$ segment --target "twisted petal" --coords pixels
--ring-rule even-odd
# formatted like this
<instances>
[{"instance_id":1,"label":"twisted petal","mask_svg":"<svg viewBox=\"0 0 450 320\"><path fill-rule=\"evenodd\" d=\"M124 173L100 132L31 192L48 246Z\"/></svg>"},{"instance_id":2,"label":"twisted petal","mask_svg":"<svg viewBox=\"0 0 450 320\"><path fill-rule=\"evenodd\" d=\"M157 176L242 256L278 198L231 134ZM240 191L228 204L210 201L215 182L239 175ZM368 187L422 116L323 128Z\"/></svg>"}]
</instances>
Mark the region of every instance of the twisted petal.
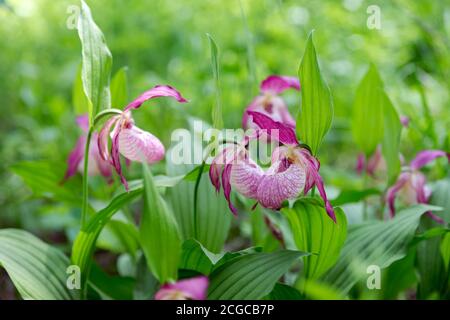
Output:
<instances>
[{"instance_id":1,"label":"twisted petal","mask_svg":"<svg viewBox=\"0 0 450 320\"><path fill-rule=\"evenodd\" d=\"M182 97L181 93L172 87L167 85L158 85L147 91L146 91L137 98L127 105L124 111L127 111L131 109L136 109L140 107L145 101L155 98L160 97L171 97L177 100L179 103L184 103L188 101L183 97Z\"/></svg>"},{"instance_id":2,"label":"twisted petal","mask_svg":"<svg viewBox=\"0 0 450 320\"><path fill-rule=\"evenodd\" d=\"M440 150L425 150L420 152L416 155L416 156L411 162L410 166L413 170L417 170L421 168L430 162L439 157L442 157L447 156L450 162L450 154Z\"/></svg>"},{"instance_id":3,"label":"twisted petal","mask_svg":"<svg viewBox=\"0 0 450 320\"><path fill-rule=\"evenodd\" d=\"M120 160L119 150L120 146L119 144L120 140L121 124L120 120L119 122L112 134L111 156L111 162L120 178L121 182L124 186L127 191L129 190L127 181L123 175Z\"/></svg>"},{"instance_id":4,"label":"twisted petal","mask_svg":"<svg viewBox=\"0 0 450 320\"><path fill-rule=\"evenodd\" d=\"M392 218L395 214L395 200L398 193L408 182L410 178L411 173L407 172L402 172L396 182L393 186L389 188L386 194L386 201L388 204L390 212Z\"/></svg>"},{"instance_id":5,"label":"twisted petal","mask_svg":"<svg viewBox=\"0 0 450 320\"><path fill-rule=\"evenodd\" d=\"M234 206L231 201L231 189L230 178L232 166L232 164L226 164L222 173L222 186L224 190L224 195L228 203L228 205L230 209L235 216L238 214L237 210Z\"/></svg>"},{"instance_id":6,"label":"twisted petal","mask_svg":"<svg viewBox=\"0 0 450 320\"><path fill-rule=\"evenodd\" d=\"M257 199L264 207L277 210L281 207L283 201L297 197L301 192L305 185L305 172L303 168L297 165L293 164L287 166L285 160L279 160L273 164L265 174L261 178L257 191Z\"/></svg>"},{"instance_id":7,"label":"twisted petal","mask_svg":"<svg viewBox=\"0 0 450 320\"><path fill-rule=\"evenodd\" d=\"M78 168L84 157L86 142L87 138L85 136L81 136L78 140L74 148L69 155L68 159L67 160L67 169L64 177L63 182L72 176L77 172Z\"/></svg>"},{"instance_id":8,"label":"twisted petal","mask_svg":"<svg viewBox=\"0 0 450 320\"><path fill-rule=\"evenodd\" d=\"M263 170L253 161L250 158L246 161L240 161L232 166L230 178L230 182L233 187L236 191L249 198L257 198L257 192L261 179L264 174Z\"/></svg>"},{"instance_id":9,"label":"twisted petal","mask_svg":"<svg viewBox=\"0 0 450 320\"><path fill-rule=\"evenodd\" d=\"M365 155L363 153L359 153L357 158L356 173L360 175L364 171L365 165Z\"/></svg>"},{"instance_id":10,"label":"twisted petal","mask_svg":"<svg viewBox=\"0 0 450 320\"><path fill-rule=\"evenodd\" d=\"M252 118L255 123L262 129L267 131L271 138L277 140L282 143L286 145L298 145L298 141L296 137L295 132L292 128L285 125L283 123L272 120L271 118L263 114L258 112L248 111L248 113Z\"/></svg>"},{"instance_id":11,"label":"twisted petal","mask_svg":"<svg viewBox=\"0 0 450 320\"><path fill-rule=\"evenodd\" d=\"M128 159L132 161L143 162L151 164L159 161L163 159L165 154L165 150L163 145L160 140L150 133L143 130L133 125L129 128L122 128L118 134L119 152Z\"/></svg>"},{"instance_id":12,"label":"twisted petal","mask_svg":"<svg viewBox=\"0 0 450 320\"><path fill-rule=\"evenodd\" d=\"M97 142L99 153L101 157L105 161L109 159L109 152L108 143L112 126L120 119L120 116L114 116L107 120L104 125L100 131L98 135Z\"/></svg>"},{"instance_id":13,"label":"twisted petal","mask_svg":"<svg viewBox=\"0 0 450 320\"><path fill-rule=\"evenodd\" d=\"M187 300L185 299L194 300L205 300L206 298L209 279L205 276L198 276L198 277L177 281L176 283L170 284L164 284L156 294L155 297L156 300Z\"/></svg>"},{"instance_id":14,"label":"twisted petal","mask_svg":"<svg viewBox=\"0 0 450 320\"><path fill-rule=\"evenodd\" d=\"M111 165L108 161L103 159L100 154L97 141L98 141L98 137L97 133L94 133L91 139L90 148L90 157L94 162L93 166L95 166L96 174L100 173L103 177L107 178L107 180L111 182L111 173L112 175ZM91 166L91 164L88 165Z\"/></svg>"},{"instance_id":15,"label":"twisted petal","mask_svg":"<svg viewBox=\"0 0 450 320\"><path fill-rule=\"evenodd\" d=\"M276 94L282 93L284 91L291 88L298 90L300 90L300 84L299 79L295 77L283 76L271 75L261 82L260 88L262 92L270 92Z\"/></svg>"}]
</instances>

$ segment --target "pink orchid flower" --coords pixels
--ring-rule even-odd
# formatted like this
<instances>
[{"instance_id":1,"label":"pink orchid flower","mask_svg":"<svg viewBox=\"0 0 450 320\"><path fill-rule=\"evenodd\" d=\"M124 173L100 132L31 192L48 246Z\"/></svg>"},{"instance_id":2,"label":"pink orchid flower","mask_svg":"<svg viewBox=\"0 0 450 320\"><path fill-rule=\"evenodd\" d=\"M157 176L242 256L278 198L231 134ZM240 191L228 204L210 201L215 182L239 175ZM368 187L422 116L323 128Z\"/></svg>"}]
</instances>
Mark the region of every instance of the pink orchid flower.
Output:
<instances>
[{"instance_id":1,"label":"pink orchid flower","mask_svg":"<svg viewBox=\"0 0 450 320\"><path fill-rule=\"evenodd\" d=\"M133 118L131 116L131 110L139 108L145 101L159 97L171 97L182 103L188 102L178 91L169 86L164 86L158 85L145 92L126 106L121 115L114 116L107 120L101 130L98 136L98 147L101 156L104 160L108 160L112 164L126 189L128 191L128 183L123 175L120 161L119 152L129 161L146 162L150 164L157 162L163 159L165 154L165 148L159 139L152 134L141 129L135 126ZM107 147L110 135L112 141L111 150ZM110 131L115 124L114 130Z\"/></svg>"},{"instance_id":2,"label":"pink orchid flower","mask_svg":"<svg viewBox=\"0 0 450 320\"><path fill-rule=\"evenodd\" d=\"M67 180L78 172L83 174L84 170L84 158L89 124L88 115L82 115L77 117L76 121L78 125L82 130L84 134L80 136L74 148L69 155L67 162L67 169L63 181ZM111 173L112 175L110 164L106 161L102 159L96 142L98 134L94 132L91 137L91 141L89 149L88 168L88 176L95 176L100 174L105 177L109 181L111 181Z\"/></svg>"},{"instance_id":3,"label":"pink orchid flower","mask_svg":"<svg viewBox=\"0 0 450 320\"><path fill-rule=\"evenodd\" d=\"M279 95L286 90L292 88L296 90L300 90L300 83L298 79L294 77L271 75L261 82L260 89L262 94L255 98L245 110L242 121L242 125L244 129L252 128L257 129L249 116L248 111L260 112L270 117L274 120L282 123L288 126L295 128L295 121L289 112L287 106L284 101Z\"/></svg>"},{"instance_id":4,"label":"pink orchid flower","mask_svg":"<svg viewBox=\"0 0 450 320\"><path fill-rule=\"evenodd\" d=\"M415 158L411 162L409 168L408 168L402 172L394 185L388 189L386 196L386 201L389 206L391 217L395 216L395 201L397 196L401 198L402 202L408 205L419 203L428 203L431 192L430 188L426 184L426 178L424 174L418 171L424 166L437 158L446 156L450 162L450 154L439 150L425 150L418 153ZM428 215L438 222L443 223L442 219L429 212Z\"/></svg>"},{"instance_id":5,"label":"pink orchid flower","mask_svg":"<svg viewBox=\"0 0 450 320\"><path fill-rule=\"evenodd\" d=\"M200 276L192 278L181 280L176 282L172 284L164 284L155 295L155 300L206 300L207 294L207 290L209 282L207 276Z\"/></svg>"},{"instance_id":6,"label":"pink orchid flower","mask_svg":"<svg viewBox=\"0 0 450 320\"><path fill-rule=\"evenodd\" d=\"M217 192L220 191L220 180L224 191L224 195L233 214L237 215L237 210L231 202L230 197L232 187L239 193L249 198L254 199L264 207L275 210L279 210L285 200L294 199L302 193L306 194L316 185L320 195L324 199L327 214L336 222L334 210L327 198L322 178L319 173L320 163L310 152L307 148L300 145L292 128L274 120L267 115L257 112L248 111L253 121L260 129L255 137L246 137L243 144L226 148L217 156L212 161L209 173L211 182L215 187ZM249 140L261 137L261 130L265 134L269 134L270 138L279 142L280 146L273 151L271 159L271 166L265 171L261 168L250 158L247 148Z\"/></svg>"}]
</instances>

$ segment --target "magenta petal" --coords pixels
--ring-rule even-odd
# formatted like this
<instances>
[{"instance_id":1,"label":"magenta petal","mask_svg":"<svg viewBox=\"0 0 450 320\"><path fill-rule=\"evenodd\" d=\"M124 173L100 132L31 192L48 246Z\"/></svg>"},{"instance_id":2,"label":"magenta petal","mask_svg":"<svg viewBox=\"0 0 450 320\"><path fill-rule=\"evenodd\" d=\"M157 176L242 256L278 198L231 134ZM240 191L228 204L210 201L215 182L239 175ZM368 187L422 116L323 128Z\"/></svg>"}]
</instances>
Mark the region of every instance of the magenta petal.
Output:
<instances>
[{"instance_id":1,"label":"magenta petal","mask_svg":"<svg viewBox=\"0 0 450 320\"><path fill-rule=\"evenodd\" d=\"M290 88L297 89L295 90L300 90L300 81L295 77L271 75L261 82L260 89L264 92L270 92L276 94L278 94Z\"/></svg>"},{"instance_id":2,"label":"magenta petal","mask_svg":"<svg viewBox=\"0 0 450 320\"><path fill-rule=\"evenodd\" d=\"M398 192L403 188L410 178L410 173L408 172L404 172L402 173L401 173L396 183L391 187L387 190L386 199L387 204L388 202L391 217L395 216L395 199L397 195Z\"/></svg>"},{"instance_id":3,"label":"magenta petal","mask_svg":"<svg viewBox=\"0 0 450 320\"><path fill-rule=\"evenodd\" d=\"M274 121L269 117L263 114L258 112L248 111L248 115L252 116L253 120L261 129L266 130L272 139L275 139L284 144L289 145L298 145L298 141L296 137L295 132L292 128L285 125L279 122Z\"/></svg>"},{"instance_id":4,"label":"magenta petal","mask_svg":"<svg viewBox=\"0 0 450 320\"><path fill-rule=\"evenodd\" d=\"M183 103L188 102L177 90L170 86L166 85L158 85L147 91L146 91L137 98L127 105L124 111L127 111L131 109L137 109L147 100L159 97L170 97L175 98L178 102Z\"/></svg>"},{"instance_id":5,"label":"magenta petal","mask_svg":"<svg viewBox=\"0 0 450 320\"><path fill-rule=\"evenodd\" d=\"M69 155L68 159L67 160L67 168L63 181L65 181L76 173L81 162L83 160L85 151L86 143L87 138L85 136L81 136L78 140L74 148Z\"/></svg>"},{"instance_id":6,"label":"magenta petal","mask_svg":"<svg viewBox=\"0 0 450 320\"><path fill-rule=\"evenodd\" d=\"M123 156L132 161L151 164L159 161L163 159L165 154L165 148L159 139L150 133L143 130L133 125L128 128L122 128L118 135L119 147L119 151Z\"/></svg>"},{"instance_id":7,"label":"magenta petal","mask_svg":"<svg viewBox=\"0 0 450 320\"><path fill-rule=\"evenodd\" d=\"M79 127L86 133L89 131L89 118L88 114L84 114L82 115L81 115L76 118L76 122Z\"/></svg>"},{"instance_id":8,"label":"magenta petal","mask_svg":"<svg viewBox=\"0 0 450 320\"><path fill-rule=\"evenodd\" d=\"M156 300L181 300L185 299L194 300L206 300L207 294L207 290L209 282L207 276L199 276L194 278L177 281L176 283L170 284L164 284L156 294L155 297Z\"/></svg>"},{"instance_id":9,"label":"magenta petal","mask_svg":"<svg viewBox=\"0 0 450 320\"><path fill-rule=\"evenodd\" d=\"M109 150L108 145L110 134L111 129L114 124L119 120L120 116L114 116L106 121L99 133L98 136L97 141L99 153L102 159L104 160L108 160L109 158Z\"/></svg>"},{"instance_id":10,"label":"magenta petal","mask_svg":"<svg viewBox=\"0 0 450 320\"><path fill-rule=\"evenodd\" d=\"M356 173L360 175L364 171L365 165L365 155L363 153L359 153L357 158Z\"/></svg>"},{"instance_id":11,"label":"magenta petal","mask_svg":"<svg viewBox=\"0 0 450 320\"><path fill-rule=\"evenodd\" d=\"M232 165L231 173L230 178L230 182L234 189L241 194L249 198L257 198L257 192L261 179L264 174L263 170L252 160L249 159L247 160L238 161L238 163Z\"/></svg>"},{"instance_id":12,"label":"magenta petal","mask_svg":"<svg viewBox=\"0 0 450 320\"><path fill-rule=\"evenodd\" d=\"M450 157L449 154L443 151L439 150L425 150L418 153L411 163L410 166L413 170L417 170L421 168L430 162L439 157L442 157L447 156L450 161Z\"/></svg>"},{"instance_id":13,"label":"magenta petal","mask_svg":"<svg viewBox=\"0 0 450 320\"><path fill-rule=\"evenodd\" d=\"M263 95L255 98L247 107L243 115L242 123L243 129L254 128L259 128L252 121L248 113L250 111L259 112L271 118L272 120L283 123L285 125L294 129L296 125L294 120L289 111L284 101L281 97L275 96L271 96Z\"/></svg>"},{"instance_id":14,"label":"magenta petal","mask_svg":"<svg viewBox=\"0 0 450 320\"><path fill-rule=\"evenodd\" d=\"M290 165L286 168L284 160L279 160L271 166L261 179L257 192L257 198L263 207L277 210L282 206L283 201L297 197L302 191L305 185L305 172L303 168L294 164Z\"/></svg>"},{"instance_id":15,"label":"magenta petal","mask_svg":"<svg viewBox=\"0 0 450 320\"><path fill-rule=\"evenodd\" d=\"M367 173L373 176L375 174L375 170L376 170L383 158L382 157L382 153L381 146L378 146L375 152L370 158L368 161L367 166Z\"/></svg>"},{"instance_id":16,"label":"magenta petal","mask_svg":"<svg viewBox=\"0 0 450 320\"><path fill-rule=\"evenodd\" d=\"M227 149L225 148L212 160L209 171L209 175L211 182L215 188L216 192L220 192L220 178L223 168L226 155Z\"/></svg>"},{"instance_id":17,"label":"magenta petal","mask_svg":"<svg viewBox=\"0 0 450 320\"><path fill-rule=\"evenodd\" d=\"M120 146L119 144L120 138L119 138L121 130L120 123L119 123L118 127L114 131L112 135L111 157L111 162L120 178L121 181L127 191L129 190L127 181L123 175L120 160L119 150Z\"/></svg>"},{"instance_id":18,"label":"magenta petal","mask_svg":"<svg viewBox=\"0 0 450 320\"><path fill-rule=\"evenodd\" d=\"M238 214L237 210L234 206L231 201L231 189L230 178L232 166L232 164L226 164L222 173L222 186L224 190L224 195L228 203L230 209L235 216Z\"/></svg>"}]
</instances>

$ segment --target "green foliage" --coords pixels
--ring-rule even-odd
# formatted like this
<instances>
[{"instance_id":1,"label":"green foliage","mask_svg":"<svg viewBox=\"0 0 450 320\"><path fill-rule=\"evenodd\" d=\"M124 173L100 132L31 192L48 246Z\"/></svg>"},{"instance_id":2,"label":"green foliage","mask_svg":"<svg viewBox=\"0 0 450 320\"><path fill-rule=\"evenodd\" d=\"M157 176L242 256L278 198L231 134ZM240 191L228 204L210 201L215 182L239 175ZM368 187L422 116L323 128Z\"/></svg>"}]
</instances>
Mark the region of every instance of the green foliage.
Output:
<instances>
[{"instance_id":1,"label":"green foliage","mask_svg":"<svg viewBox=\"0 0 450 320\"><path fill-rule=\"evenodd\" d=\"M323 206L314 199L300 199L294 204L293 208L285 208L282 211L287 217L290 224L296 245L298 250L311 253L312 254L304 259L304 266L303 273L306 278L311 279L316 279L323 275L336 262L347 235L347 221L344 212L339 208L335 208L336 219L336 223L329 218Z\"/></svg>"},{"instance_id":2,"label":"green foliage","mask_svg":"<svg viewBox=\"0 0 450 320\"><path fill-rule=\"evenodd\" d=\"M85 2L81 0L81 10L78 22L78 31L82 46L82 69L81 73L83 86L85 94L88 100L89 117L91 125L96 114L104 109L111 107L111 95L109 86L110 82L110 76L112 65L112 55L107 46L103 34L92 18L91 11Z\"/></svg>"},{"instance_id":3,"label":"green foliage","mask_svg":"<svg viewBox=\"0 0 450 320\"><path fill-rule=\"evenodd\" d=\"M211 112L212 118L212 123L214 128L219 129L223 129L222 108L221 94L220 87L220 73L219 54L219 50L213 38L210 34L207 34L209 41L211 49L211 62L212 70L215 86L215 94L216 98Z\"/></svg>"},{"instance_id":4,"label":"green foliage","mask_svg":"<svg viewBox=\"0 0 450 320\"><path fill-rule=\"evenodd\" d=\"M297 117L297 133L301 140L311 148L313 155L317 154L320 146L325 135L330 128L332 122L334 110L333 99L329 88L322 76L318 62L316 52L313 41L313 33L311 32L308 37L304 54L298 71L301 87L302 105Z\"/></svg>"},{"instance_id":5,"label":"green foliage","mask_svg":"<svg viewBox=\"0 0 450 320\"><path fill-rule=\"evenodd\" d=\"M123 67L117 71L113 77L111 83L111 105L116 108L123 109L127 104L129 100L128 87L128 67Z\"/></svg>"},{"instance_id":6,"label":"green foliage","mask_svg":"<svg viewBox=\"0 0 450 320\"><path fill-rule=\"evenodd\" d=\"M68 258L58 250L47 244L26 231L14 229L2 229L0 232L0 266L6 270L23 299L44 300L61 300L74 299L76 290L71 290L67 288L68 275L66 271L70 263Z\"/></svg>"}]
</instances>

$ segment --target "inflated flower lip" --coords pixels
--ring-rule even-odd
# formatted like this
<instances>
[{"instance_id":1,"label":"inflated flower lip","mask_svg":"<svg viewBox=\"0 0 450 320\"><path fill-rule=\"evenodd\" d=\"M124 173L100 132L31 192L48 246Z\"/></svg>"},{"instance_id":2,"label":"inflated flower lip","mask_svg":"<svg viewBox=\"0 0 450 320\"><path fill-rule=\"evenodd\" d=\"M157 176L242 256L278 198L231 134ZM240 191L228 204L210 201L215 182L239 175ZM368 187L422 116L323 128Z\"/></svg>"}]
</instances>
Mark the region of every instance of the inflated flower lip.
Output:
<instances>
[{"instance_id":1,"label":"inflated flower lip","mask_svg":"<svg viewBox=\"0 0 450 320\"><path fill-rule=\"evenodd\" d=\"M109 161L115 169L127 191L128 189L128 183L123 175L120 160L120 153L129 161L145 162L151 164L159 161L163 159L165 154L165 148L159 139L152 134L141 129L135 126L133 118L131 116L131 111L140 107L146 101L154 98L163 97L171 97L182 103L188 102L178 91L170 86L164 85L158 85L145 92L126 106L120 115L114 116L107 120L100 131L98 138L98 148L102 159ZM110 151L108 147L110 136L112 141Z\"/></svg>"},{"instance_id":2,"label":"inflated flower lip","mask_svg":"<svg viewBox=\"0 0 450 320\"><path fill-rule=\"evenodd\" d=\"M442 157L447 157L450 162L450 154L440 150L425 150L418 153L415 158L411 161L410 166L403 171L399 176L395 184L387 190L386 201L389 207L391 217L395 216L395 200L399 195L406 204L423 203L428 203L431 193L430 189L426 186L426 178L424 174L418 171L423 167L437 158ZM427 212L428 215L439 223L443 223L443 220L430 212Z\"/></svg>"},{"instance_id":3,"label":"inflated flower lip","mask_svg":"<svg viewBox=\"0 0 450 320\"><path fill-rule=\"evenodd\" d=\"M192 278L180 280L174 283L170 284L164 284L155 295L155 300L206 300L208 284L209 284L208 278L205 276L200 276Z\"/></svg>"},{"instance_id":4,"label":"inflated flower lip","mask_svg":"<svg viewBox=\"0 0 450 320\"><path fill-rule=\"evenodd\" d=\"M76 122L82 130L84 134L80 136L74 148L69 155L67 162L67 169L63 181L67 180L78 172L83 174L83 161L85 153L89 123L88 115L81 115L76 118ZM101 157L96 141L97 139L97 133L93 133L91 137L91 142L89 147L88 170L88 175L93 176L101 174L104 177L110 182L112 174L110 164Z\"/></svg>"},{"instance_id":5,"label":"inflated flower lip","mask_svg":"<svg viewBox=\"0 0 450 320\"><path fill-rule=\"evenodd\" d=\"M221 179L225 197L231 210L236 216L237 210L230 201L231 187L241 194L249 198L254 199L264 207L275 210L280 209L284 201L294 199L302 193L306 194L312 188L316 186L325 203L327 214L336 222L334 210L327 198L322 179L319 173L320 163L310 152L307 148L299 144L293 129L261 113L249 111L249 114L254 122L264 133L269 135L271 139L278 141L281 145L273 151L270 168L264 171L250 158L247 149L249 138L245 139L243 144L227 147L212 161L209 174L212 183L215 187L217 192L220 191L220 181ZM258 134L253 138L258 138L262 134Z\"/></svg>"},{"instance_id":6,"label":"inflated flower lip","mask_svg":"<svg viewBox=\"0 0 450 320\"><path fill-rule=\"evenodd\" d=\"M295 121L289 112L287 107L283 99L278 95L288 89L300 90L300 83L298 79L294 77L271 75L262 81L260 86L261 94L254 99L247 107L243 115L242 123L243 129L256 128L249 116L248 111L260 112L270 117L274 120L282 123L288 126L295 128Z\"/></svg>"}]
</instances>

